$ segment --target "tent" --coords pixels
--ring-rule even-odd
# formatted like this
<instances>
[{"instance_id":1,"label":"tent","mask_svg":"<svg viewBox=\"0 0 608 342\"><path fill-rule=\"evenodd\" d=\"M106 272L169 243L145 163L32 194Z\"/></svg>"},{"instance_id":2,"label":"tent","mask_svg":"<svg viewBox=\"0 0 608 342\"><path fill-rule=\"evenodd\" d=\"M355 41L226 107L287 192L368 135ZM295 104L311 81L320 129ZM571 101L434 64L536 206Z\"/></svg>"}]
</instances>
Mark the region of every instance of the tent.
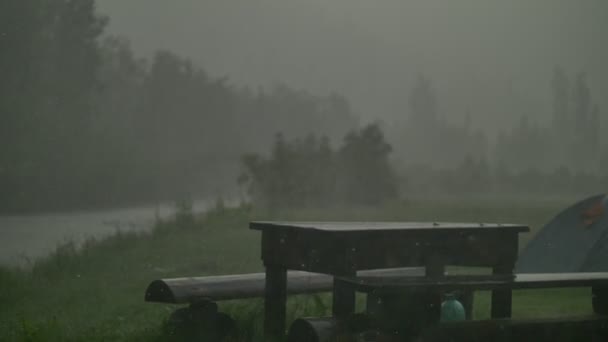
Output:
<instances>
[{"instance_id":1,"label":"tent","mask_svg":"<svg viewBox=\"0 0 608 342\"><path fill-rule=\"evenodd\" d=\"M543 273L608 271L608 201L607 196L602 194L593 196L577 203L561 212L540 230L524 249L520 255L516 267L516 273Z\"/></svg>"}]
</instances>

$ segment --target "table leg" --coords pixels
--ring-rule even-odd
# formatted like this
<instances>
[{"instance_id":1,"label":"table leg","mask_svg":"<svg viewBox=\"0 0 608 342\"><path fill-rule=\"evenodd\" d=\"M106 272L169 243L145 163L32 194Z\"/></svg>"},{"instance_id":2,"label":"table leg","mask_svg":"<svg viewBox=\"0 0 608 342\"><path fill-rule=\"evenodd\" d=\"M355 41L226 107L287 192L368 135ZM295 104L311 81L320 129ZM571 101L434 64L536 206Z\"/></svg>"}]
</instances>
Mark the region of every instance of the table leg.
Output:
<instances>
[{"instance_id":1,"label":"table leg","mask_svg":"<svg viewBox=\"0 0 608 342\"><path fill-rule=\"evenodd\" d=\"M445 264L441 257L432 255L425 261L425 276L432 278L441 278L445 276Z\"/></svg>"},{"instance_id":2,"label":"table leg","mask_svg":"<svg viewBox=\"0 0 608 342\"><path fill-rule=\"evenodd\" d=\"M592 306L594 313L601 315L608 315L608 287L604 286L592 286Z\"/></svg>"},{"instance_id":3,"label":"table leg","mask_svg":"<svg viewBox=\"0 0 608 342\"><path fill-rule=\"evenodd\" d=\"M334 278L333 301L332 308L333 316L339 318L344 318L355 312L355 293L354 289L350 286L342 281L338 279Z\"/></svg>"},{"instance_id":4,"label":"table leg","mask_svg":"<svg viewBox=\"0 0 608 342\"><path fill-rule=\"evenodd\" d=\"M274 265L266 265L265 299L264 306L265 311L264 324L264 332L267 341L280 341L284 338L285 330L286 309L287 289L287 271L285 267Z\"/></svg>"},{"instance_id":5,"label":"table leg","mask_svg":"<svg viewBox=\"0 0 608 342\"><path fill-rule=\"evenodd\" d=\"M472 290L466 289L468 290L464 290L460 299L460 300L464 307L465 311L465 316L467 320L472 320L473 318L474 297L474 293L473 290Z\"/></svg>"},{"instance_id":6,"label":"table leg","mask_svg":"<svg viewBox=\"0 0 608 342\"><path fill-rule=\"evenodd\" d=\"M424 302L424 314L420 313L421 316L425 325L437 323L440 319L441 313L441 303L442 295L441 291L427 290L417 295L419 296L416 300L420 298L425 298ZM444 260L440 255L430 255L425 263L425 276L437 280L445 277L445 268L446 268Z\"/></svg>"},{"instance_id":7,"label":"table leg","mask_svg":"<svg viewBox=\"0 0 608 342\"><path fill-rule=\"evenodd\" d=\"M510 318L512 314L512 289L502 289L498 290L492 290L491 307L491 318ZM493 275L499 275L512 274L514 266L514 264L510 264L506 265L495 266L493 269Z\"/></svg>"}]
</instances>

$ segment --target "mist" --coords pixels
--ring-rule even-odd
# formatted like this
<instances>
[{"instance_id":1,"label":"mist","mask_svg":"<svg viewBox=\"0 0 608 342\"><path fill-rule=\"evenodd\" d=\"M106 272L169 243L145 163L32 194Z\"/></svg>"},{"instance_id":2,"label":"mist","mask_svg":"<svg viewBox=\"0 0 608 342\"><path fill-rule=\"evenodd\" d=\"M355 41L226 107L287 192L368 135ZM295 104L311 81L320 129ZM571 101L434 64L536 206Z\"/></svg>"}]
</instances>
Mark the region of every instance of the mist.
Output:
<instances>
[{"instance_id":1,"label":"mist","mask_svg":"<svg viewBox=\"0 0 608 342\"><path fill-rule=\"evenodd\" d=\"M571 85L582 75L590 94L590 108L597 108L598 122L588 124L600 132L604 129L608 72L605 62L608 52L603 36L608 29L605 17L608 5L601 1L527 1L495 2L468 0L456 3L444 1L333 1L236 1L220 3L188 1L170 5L162 2L102 2L99 10L112 18L107 31L131 38L134 50L143 55L151 55L159 46L187 56L213 74L225 76L235 84L270 88L277 84L284 84L316 94L335 92L345 96L355 117L362 123L379 122L393 150L391 159L418 192L429 190L427 185L415 185L431 170L466 168L467 157L488 166L482 173L496 173L498 169L552 173L565 169L574 173L601 173L604 168L604 152L582 158L557 156L564 154L586 154L574 151L586 144L566 141L585 139L568 137L574 135L597 135L597 148L603 150L606 143L599 133L569 132L555 128L556 102L553 82L556 70L562 70ZM429 82L437 124L423 128L412 124L411 94L421 76ZM518 140L529 147L517 147L508 140ZM567 97L576 90L569 88ZM426 133L416 138L421 129Z\"/></svg>"},{"instance_id":2,"label":"mist","mask_svg":"<svg viewBox=\"0 0 608 342\"><path fill-rule=\"evenodd\" d=\"M451 121L459 121L469 112L474 125L494 133L502 126L514 124L523 113L544 121L549 120L551 99L549 86L553 68L558 65L573 73L585 72L601 108L605 109L608 73L605 62L608 57L608 48L604 42L608 26L606 19L608 5L603 1L512 1L506 2L473 0L457 1L356 1L344 0L316 1L184 1L174 2L133 0L127 1L107 0L99 3L99 9L110 16L109 32L129 37L135 50L145 56L160 48L166 48L188 57L215 74L227 76L236 83L257 86L282 82L317 93L337 91L347 96L357 114L366 121L379 119L391 122L404 118L408 111L406 97L419 72L427 75L435 83L441 112Z\"/></svg>"},{"instance_id":3,"label":"mist","mask_svg":"<svg viewBox=\"0 0 608 342\"><path fill-rule=\"evenodd\" d=\"M4 148L2 183L12 190L0 197L6 211L31 211L148 203L202 196L240 198L246 202L263 180L288 167L270 167L283 163L321 163L322 156L337 160L332 167L337 179L349 178L342 163L353 147L355 155L387 150L376 161L391 174L399 197L428 192L528 192L532 183L544 182L533 191L541 192L571 181L584 192L608 181L608 144L603 138L608 72L605 64L608 48L602 41L608 25L604 18L608 5L600 1L572 2L562 1L512 2L462 1L457 4L443 1L245 1L215 2L105 1L51 8L62 21L60 26L44 16L21 25L6 26L4 105L7 115L4 138ZM279 155L283 148L291 153L292 161ZM6 10L27 12L25 5ZM268 161L267 172L256 169ZM11 62L25 61L12 69Z\"/></svg>"},{"instance_id":4,"label":"mist","mask_svg":"<svg viewBox=\"0 0 608 342\"><path fill-rule=\"evenodd\" d=\"M341 340L427 341L444 327L472 334L495 331L497 341L517 336L540 340L543 334L579 340L607 340L606 243L608 199L600 193L608 187L608 140L603 135L608 125L608 1L538 0L534 1L448 0L1 0L0 5L0 340L215 341L282 341L293 318L288 339L329 335ZM361 300L368 298L364 312L354 314ZM530 291L542 287L569 287L555 291ZM304 295L287 301L290 294Z\"/></svg>"}]
</instances>

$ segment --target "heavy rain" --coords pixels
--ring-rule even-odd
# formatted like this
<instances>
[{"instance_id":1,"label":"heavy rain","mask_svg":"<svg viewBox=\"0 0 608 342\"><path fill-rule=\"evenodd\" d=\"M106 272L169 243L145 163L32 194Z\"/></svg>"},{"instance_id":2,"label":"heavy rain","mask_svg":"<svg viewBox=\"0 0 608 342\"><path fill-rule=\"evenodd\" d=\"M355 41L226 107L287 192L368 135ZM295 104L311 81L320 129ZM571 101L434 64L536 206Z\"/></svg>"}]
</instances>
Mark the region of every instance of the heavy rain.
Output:
<instances>
[{"instance_id":1,"label":"heavy rain","mask_svg":"<svg viewBox=\"0 0 608 342\"><path fill-rule=\"evenodd\" d=\"M608 2L601 0L488 1L484 0L208 0L0 0L0 341L515 341L608 341L608 199L608 141L606 137L608 100Z\"/></svg>"}]
</instances>

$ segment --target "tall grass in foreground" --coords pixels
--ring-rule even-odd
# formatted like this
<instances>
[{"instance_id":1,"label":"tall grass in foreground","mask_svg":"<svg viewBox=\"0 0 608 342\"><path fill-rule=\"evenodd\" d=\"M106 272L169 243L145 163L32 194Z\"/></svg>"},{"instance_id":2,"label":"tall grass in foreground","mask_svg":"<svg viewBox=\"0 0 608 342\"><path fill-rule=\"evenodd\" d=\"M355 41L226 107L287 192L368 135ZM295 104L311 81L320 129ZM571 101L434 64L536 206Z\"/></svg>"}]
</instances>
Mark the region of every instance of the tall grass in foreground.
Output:
<instances>
[{"instance_id":1,"label":"tall grass in foreground","mask_svg":"<svg viewBox=\"0 0 608 342\"><path fill-rule=\"evenodd\" d=\"M396 201L381 208L349 208L309 209L267 212L254 211L249 208L218 208L192 220L159 222L150 233L118 232L112 236L99 240L92 239L79 246L70 242L61 245L48 257L33 261L28 269L0 267L0 341L168 341L175 340L162 326L176 306L144 303L144 291L149 282L155 279L185 276L198 276L263 271L260 256L260 233L248 230L248 222L255 219L308 220L375 220L505 222L528 223L535 230L570 202L544 202L453 200ZM566 314L591 312L589 290L519 291L515 293L514 313L516 317L561 316ZM241 341L261 341L263 302L259 300L224 301L219 307L237 320ZM324 294L315 296L294 296L289 299L288 312L289 320L305 316L324 316L330 313L330 297ZM488 294L483 292L476 296L475 316L479 318L487 317L489 310Z\"/></svg>"}]
</instances>

